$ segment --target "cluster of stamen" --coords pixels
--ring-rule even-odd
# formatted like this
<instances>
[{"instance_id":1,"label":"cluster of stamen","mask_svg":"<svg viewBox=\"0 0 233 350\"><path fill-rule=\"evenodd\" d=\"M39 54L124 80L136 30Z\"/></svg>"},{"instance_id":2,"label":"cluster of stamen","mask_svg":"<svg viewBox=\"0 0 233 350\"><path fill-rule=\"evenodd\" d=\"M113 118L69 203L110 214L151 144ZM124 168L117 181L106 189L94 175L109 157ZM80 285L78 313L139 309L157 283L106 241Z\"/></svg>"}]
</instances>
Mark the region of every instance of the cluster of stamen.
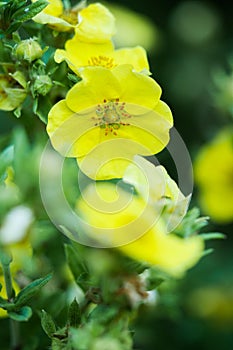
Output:
<instances>
[{"instance_id":1,"label":"cluster of stamen","mask_svg":"<svg viewBox=\"0 0 233 350\"><path fill-rule=\"evenodd\" d=\"M71 10L64 10L62 14L59 17L72 25L76 25L78 22L78 11L73 9L69 9Z\"/></svg>"},{"instance_id":2,"label":"cluster of stamen","mask_svg":"<svg viewBox=\"0 0 233 350\"><path fill-rule=\"evenodd\" d=\"M95 121L95 126L100 126L100 128L104 128L105 130L105 135L107 136L109 132L116 136L117 136L117 130L122 126L127 126L131 124L127 123L126 123L121 120L123 119L127 119L131 118L131 116L125 109L125 103L123 102L119 103L119 99L115 99L110 101L104 100L102 104L97 105L96 112L96 117L91 118Z\"/></svg>"},{"instance_id":3,"label":"cluster of stamen","mask_svg":"<svg viewBox=\"0 0 233 350\"><path fill-rule=\"evenodd\" d=\"M99 55L100 56L95 56L90 58L88 61L88 65L91 66L101 66L110 69L114 68L116 66L114 62L114 59L110 57Z\"/></svg>"}]
</instances>

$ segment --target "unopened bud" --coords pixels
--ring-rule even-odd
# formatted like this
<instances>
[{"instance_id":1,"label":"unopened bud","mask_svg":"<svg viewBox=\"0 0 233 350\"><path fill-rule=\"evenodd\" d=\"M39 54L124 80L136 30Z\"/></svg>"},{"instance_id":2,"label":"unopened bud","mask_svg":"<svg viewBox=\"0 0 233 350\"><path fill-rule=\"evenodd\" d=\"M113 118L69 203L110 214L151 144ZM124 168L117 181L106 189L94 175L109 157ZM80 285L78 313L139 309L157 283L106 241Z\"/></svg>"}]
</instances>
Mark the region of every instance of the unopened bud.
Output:
<instances>
[{"instance_id":1,"label":"unopened bud","mask_svg":"<svg viewBox=\"0 0 233 350\"><path fill-rule=\"evenodd\" d=\"M17 58L25 60L29 62L31 62L39 58L43 55L43 51L44 52L39 44L34 40L30 38L22 41L14 47L14 52L17 57Z\"/></svg>"},{"instance_id":2,"label":"unopened bud","mask_svg":"<svg viewBox=\"0 0 233 350\"><path fill-rule=\"evenodd\" d=\"M34 92L35 92L41 95L45 96L50 90L52 86L52 81L48 75L38 75L35 80L33 88L34 88Z\"/></svg>"}]
</instances>

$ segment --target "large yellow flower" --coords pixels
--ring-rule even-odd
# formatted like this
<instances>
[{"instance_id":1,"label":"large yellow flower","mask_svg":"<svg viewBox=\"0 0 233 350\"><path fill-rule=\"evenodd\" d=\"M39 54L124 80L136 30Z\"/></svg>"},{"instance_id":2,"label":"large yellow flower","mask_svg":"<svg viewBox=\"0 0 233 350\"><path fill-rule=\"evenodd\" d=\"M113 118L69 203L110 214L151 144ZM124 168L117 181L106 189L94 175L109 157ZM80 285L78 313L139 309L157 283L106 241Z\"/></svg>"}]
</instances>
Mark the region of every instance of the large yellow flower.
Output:
<instances>
[{"instance_id":1,"label":"large yellow flower","mask_svg":"<svg viewBox=\"0 0 233 350\"><path fill-rule=\"evenodd\" d=\"M76 34L72 39L67 41L65 45L65 50L60 49L56 50L54 58L57 63L59 63L65 60L71 69L79 76L80 67L91 66L102 66L111 69L121 64L131 64L135 70L139 72L145 70L145 71L149 70L149 67L145 50L142 47L138 46L134 48L126 48L115 50L111 41L103 43L88 43L80 41Z\"/></svg>"},{"instance_id":2,"label":"large yellow flower","mask_svg":"<svg viewBox=\"0 0 233 350\"><path fill-rule=\"evenodd\" d=\"M73 86L67 95L65 100L58 102L49 112L47 129L53 145L62 155L77 158L82 171L92 178L97 179L118 178L123 176L125 169L135 154L146 155L154 154L162 150L169 141L169 131L173 122L171 111L167 105L160 100L161 88L153 79L145 75L133 71L131 65L121 65L111 70L100 67L87 67L80 72L82 81Z\"/></svg>"},{"instance_id":3,"label":"large yellow flower","mask_svg":"<svg viewBox=\"0 0 233 350\"><path fill-rule=\"evenodd\" d=\"M115 20L113 16L109 10L104 6L98 3L92 4L85 8L81 8L77 6L70 9L65 9L61 0L50 0L48 6L41 12L34 17L33 20L39 23L43 24L47 24L55 30L63 32L68 31L74 31L79 39L83 41L98 42L103 42L110 39L115 32ZM34 2L38 0L33 0Z\"/></svg>"},{"instance_id":4,"label":"large yellow flower","mask_svg":"<svg viewBox=\"0 0 233 350\"><path fill-rule=\"evenodd\" d=\"M229 128L228 130L223 130L216 136L212 142L203 147L198 155L194 166L196 183L197 183L200 189L200 202L204 211L208 214L217 222L223 223L233 221L233 200L232 202L233 194L233 129Z\"/></svg>"},{"instance_id":5,"label":"large yellow flower","mask_svg":"<svg viewBox=\"0 0 233 350\"><path fill-rule=\"evenodd\" d=\"M178 277L182 276L185 271L196 264L202 255L203 247L203 242L201 238L197 236L191 237L184 239L178 237L173 234L167 234L163 215L157 211L156 207L151 205L143 199L143 197L128 193L123 188L108 182L98 182L95 184L90 184L82 193L82 197L78 199L76 209L78 213L84 221L82 229L95 241L99 242L100 246L111 247L115 247L131 258L156 266L162 270L174 276Z\"/></svg>"}]
</instances>

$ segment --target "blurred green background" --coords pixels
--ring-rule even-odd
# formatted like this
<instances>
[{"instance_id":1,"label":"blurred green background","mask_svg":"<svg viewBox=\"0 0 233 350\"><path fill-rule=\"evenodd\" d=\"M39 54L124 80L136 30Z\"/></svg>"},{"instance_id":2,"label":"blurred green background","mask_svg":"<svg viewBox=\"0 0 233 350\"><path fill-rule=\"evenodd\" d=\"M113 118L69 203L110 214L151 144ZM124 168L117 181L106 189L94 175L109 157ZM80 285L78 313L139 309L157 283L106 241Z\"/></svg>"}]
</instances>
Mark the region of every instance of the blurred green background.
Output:
<instances>
[{"instance_id":1,"label":"blurred green background","mask_svg":"<svg viewBox=\"0 0 233 350\"><path fill-rule=\"evenodd\" d=\"M201 147L208 143L223 128L232 126L233 106L233 80L231 76L233 67L233 41L232 6L220 1L177 1L121 0L116 3L104 2L116 14L120 35L114 40L119 46L140 44L146 46L153 76L163 88L162 98L172 109L176 127L183 139L194 161ZM209 242L207 247L214 248L214 252L203 259L196 267L192 269L182 281L167 283L159 289L155 305L150 308L145 306L141 308L139 317L135 322L135 349L147 350L160 349L216 349L229 350L233 349L233 249L232 223L219 224L210 219L209 230L227 234L227 239L222 241ZM22 122L9 113L0 113L0 134L5 135ZM176 173L165 150L158 158L169 170L172 175ZM198 205L198 188L195 187L191 206ZM203 215L209 214L203 211Z\"/></svg>"}]
</instances>

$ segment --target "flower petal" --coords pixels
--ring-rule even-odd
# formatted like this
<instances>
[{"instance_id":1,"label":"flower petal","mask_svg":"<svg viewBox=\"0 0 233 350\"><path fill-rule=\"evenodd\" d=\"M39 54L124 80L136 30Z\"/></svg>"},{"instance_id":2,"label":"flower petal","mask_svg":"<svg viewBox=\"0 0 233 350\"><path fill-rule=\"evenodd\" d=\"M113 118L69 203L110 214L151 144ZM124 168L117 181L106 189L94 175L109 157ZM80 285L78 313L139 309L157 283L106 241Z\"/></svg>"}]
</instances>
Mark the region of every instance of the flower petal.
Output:
<instances>
[{"instance_id":1,"label":"flower petal","mask_svg":"<svg viewBox=\"0 0 233 350\"><path fill-rule=\"evenodd\" d=\"M60 153L64 156L72 157L76 157L80 155L86 154L90 150L96 142L97 137L98 139L99 128L94 127L94 123L90 116L92 112L80 115L76 113L69 109L67 105L65 100L61 100L55 105L51 109L48 116L48 120L47 131L49 135L54 148ZM78 140L81 138L81 141Z\"/></svg>"},{"instance_id":2,"label":"flower petal","mask_svg":"<svg viewBox=\"0 0 233 350\"><path fill-rule=\"evenodd\" d=\"M76 112L80 112L104 102L104 100L110 100L118 98L121 92L121 86L117 78L113 75L111 71L105 68L99 67L88 67L79 72L82 78L82 81L78 83L71 88L67 94L66 99L67 104L70 109Z\"/></svg>"},{"instance_id":3,"label":"flower petal","mask_svg":"<svg viewBox=\"0 0 233 350\"><path fill-rule=\"evenodd\" d=\"M75 29L76 34L81 41L92 42L104 42L109 40L114 35L115 31L115 18L108 9L104 6L98 3L92 4L80 11L78 18L79 19L78 24Z\"/></svg>"},{"instance_id":4,"label":"flower petal","mask_svg":"<svg viewBox=\"0 0 233 350\"><path fill-rule=\"evenodd\" d=\"M125 48L119 49L114 52L114 57L117 64L118 65L127 63L133 66L135 70L139 72L145 70L149 70L149 66L147 58L146 52L142 47L138 46L137 47L131 48Z\"/></svg>"},{"instance_id":5,"label":"flower petal","mask_svg":"<svg viewBox=\"0 0 233 350\"><path fill-rule=\"evenodd\" d=\"M157 84L155 80L143 74L133 71L132 65L121 65L116 67L112 71L115 76L119 81L122 87L122 92L120 98L120 100L131 104L145 107L149 109L154 109L154 108L158 102L161 95L161 87Z\"/></svg>"},{"instance_id":6,"label":"flower petal","mask_svg":"<svg viewBox=\"0 0 233 350\"><path fill-rule=\"evenodd\" d=\"M54 58L57 63L59 63L65 60L71 69L79 76L79 68L82 67L94 65L93 62L93 58L97 59L98 61L99 57L107 57L111 58L114 49L111 41L106 42L102 43L88 43L80 41L75 35L72 39L67 41L65 46L65 50L58 49L56 50Z\"/></svg>"}]
</instances>

